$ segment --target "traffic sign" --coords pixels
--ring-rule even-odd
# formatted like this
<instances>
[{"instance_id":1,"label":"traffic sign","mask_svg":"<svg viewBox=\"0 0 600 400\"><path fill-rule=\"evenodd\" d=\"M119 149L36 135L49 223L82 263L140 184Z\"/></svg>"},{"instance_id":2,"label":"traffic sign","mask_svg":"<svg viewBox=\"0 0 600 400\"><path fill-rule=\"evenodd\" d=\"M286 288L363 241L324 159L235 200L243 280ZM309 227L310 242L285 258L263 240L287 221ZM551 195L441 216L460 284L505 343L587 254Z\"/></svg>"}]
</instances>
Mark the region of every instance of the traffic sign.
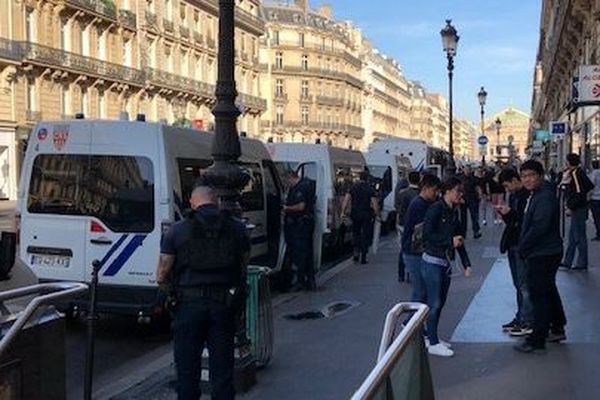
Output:
<instances>
[{"instance_id":1,"label":"traffic sign","mask_svg":"<svg viewBox=\"0 0 600 400\"><path fill-rule=\"evenodd\" d=\"M482 147L483 146L487 145L489 141L487 137L484 135L483 135L478 138L478 145L479 143Z\"/></svg>"},{"instance_id":2,"label":"traffic sign","mask_svg":"<svg viewBox=\"0 0 600 400\"><path fill-rule=\"evenodd\" d=\"M566 122L555 121L551 121L553 122L550 122L550 133L553 135L563 135L567 133L568 126Z\"/></svg>"}]
</instances>

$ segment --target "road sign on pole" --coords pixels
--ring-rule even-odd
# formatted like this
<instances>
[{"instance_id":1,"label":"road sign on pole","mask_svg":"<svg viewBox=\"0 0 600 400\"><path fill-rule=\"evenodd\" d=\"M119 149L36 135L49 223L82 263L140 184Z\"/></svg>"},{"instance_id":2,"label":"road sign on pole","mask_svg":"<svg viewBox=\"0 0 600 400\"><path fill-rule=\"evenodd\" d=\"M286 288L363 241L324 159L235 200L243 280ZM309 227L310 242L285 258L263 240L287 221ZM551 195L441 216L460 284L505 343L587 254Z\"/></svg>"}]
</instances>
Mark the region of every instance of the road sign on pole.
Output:
<instances>
[{"instance_id":1,"label":"road sign on pole","mask_svg":"<svg viewBox=\"0 0 600 400\"><path fill-rule=\"evenodd\" d=\"M481 135L483 136L478 137L478 144L482 146L486 146L488 144L489 140L485 135Z\"/></svg>"}]
</instances>

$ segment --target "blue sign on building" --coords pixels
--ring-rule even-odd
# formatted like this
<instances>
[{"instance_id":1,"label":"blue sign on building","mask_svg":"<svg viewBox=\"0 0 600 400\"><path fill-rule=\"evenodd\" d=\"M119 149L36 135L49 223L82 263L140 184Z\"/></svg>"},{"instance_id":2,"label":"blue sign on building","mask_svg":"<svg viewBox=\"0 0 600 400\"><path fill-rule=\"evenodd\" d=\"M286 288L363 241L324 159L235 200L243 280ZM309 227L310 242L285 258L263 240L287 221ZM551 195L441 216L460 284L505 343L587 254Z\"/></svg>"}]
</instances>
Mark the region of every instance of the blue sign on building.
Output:
<instances>
[{"instance_id":1,"label":"blue sign on building","mask_svg":"<svg viewBox=\"0 0 600 400\"><path fill-rule=\"evenodd\" d=\"M565 122L551 122L550 125L550 133L553 135L565 135L567 132L567 123Z\"/></svg>"}]
</instances>

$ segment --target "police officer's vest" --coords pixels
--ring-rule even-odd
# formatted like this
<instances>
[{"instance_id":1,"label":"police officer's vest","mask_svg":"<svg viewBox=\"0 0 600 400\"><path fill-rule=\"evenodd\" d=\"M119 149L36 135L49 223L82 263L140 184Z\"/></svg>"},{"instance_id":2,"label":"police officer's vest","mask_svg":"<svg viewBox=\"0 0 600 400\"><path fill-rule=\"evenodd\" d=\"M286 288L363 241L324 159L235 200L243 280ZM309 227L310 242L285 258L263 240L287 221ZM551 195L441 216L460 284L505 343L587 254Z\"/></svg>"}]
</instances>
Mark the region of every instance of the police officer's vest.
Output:
<instances>
[{"instance_id":1,"label":"police officer's vest","mask_svg":"<svg viewBox=\"0 0 600 400\"><path fill-rule=\"evenodd\" d=\"M204 218L194 215L186 222L192 224L191 235L181 246L177 253L175 269L177 275L190 278L197 284L216 284L233 285L238 283L241 264L241 254L235 222L227 215L221 213L215 218Z\"/></svg>"}]
</instances>

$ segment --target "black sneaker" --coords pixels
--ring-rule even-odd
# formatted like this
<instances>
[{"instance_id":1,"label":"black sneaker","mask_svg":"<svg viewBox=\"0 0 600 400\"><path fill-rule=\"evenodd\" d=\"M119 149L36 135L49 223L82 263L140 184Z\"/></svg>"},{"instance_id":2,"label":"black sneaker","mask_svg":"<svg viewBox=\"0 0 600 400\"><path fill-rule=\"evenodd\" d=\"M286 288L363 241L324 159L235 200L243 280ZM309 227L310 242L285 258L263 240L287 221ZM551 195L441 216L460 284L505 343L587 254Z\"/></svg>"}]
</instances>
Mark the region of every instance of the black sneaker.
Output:
<instances>
[{"instance_id":1,"label":"black sneaker","mask_svg":"<svg viewBox=\"0 0 600 400\"><path fill-rule=\"evenodd\" d=\"M531 354L531 353L538 354L545 354L546 352L545 346L535 346L526 341L522 342L522 343L514 345L513 348L515 350L522 353L526 353Z\"/></svg>"},{"instance_id":2,"label":"black sneaker","mask_svg":"<svg viewBox=\"0 0 600 400\"><path fill-rule=\"evenodd\" d=\"M502 329L504 332L508 332L512 330L513 328L517 328L518 326L518 321L515 319L512 320L512 321L502 325Z\"/></svg>"},{"instance_id":3,"label":"black sneaker","mask_svg":"<svg viewBox=\"0 0 600 400\"><path fill-rule=\"evenodd\" d=\"M592 237L591 241L600 241L600 236L597 236L593 238Z\"/></svg>"},{"instance_id":4,"label":"black sneaker","mask_svg":"<svg viewBox=\"0 0 600 400\"><path fill-rule=\"evenodd\" d=\"M548 334L547 341L553 343L559 343L566 340L566 335L564 331L560 332L551 332Z\"/></svg>"},{"instance_id":5,"label":"black sneaker","mask_svg":"<svg viewBox=\"0 0 600 400\"><path fill-rule=\"evenodd\" d=\"M479 232L478 232L474 234L474 239L478 239L482 237L482 234Z\"/></svg>"},{"instance_id":6,"label":"black sneaker","mask_svg":"<svg viewBox=\"0 0 600 400\"><path fill-rule=\"evenodd\" d=\"M532 328L526 325L517 325L508 331L509 335L515 337L520 337L529 335L533 332Z\"/></svg>"}]
</instances>

